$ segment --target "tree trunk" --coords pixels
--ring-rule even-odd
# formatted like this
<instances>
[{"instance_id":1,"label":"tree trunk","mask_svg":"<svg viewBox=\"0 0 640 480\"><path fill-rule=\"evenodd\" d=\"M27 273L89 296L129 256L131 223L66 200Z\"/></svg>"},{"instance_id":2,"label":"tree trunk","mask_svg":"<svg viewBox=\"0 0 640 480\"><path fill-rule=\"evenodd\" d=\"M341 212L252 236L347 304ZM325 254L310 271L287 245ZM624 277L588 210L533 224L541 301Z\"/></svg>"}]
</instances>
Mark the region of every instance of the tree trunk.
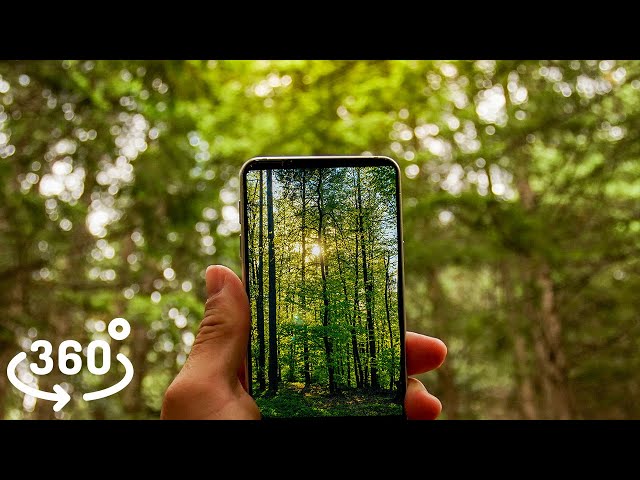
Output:
<instances>
[{"instance_id":1,"label":"tree trunk","mask_svg":"<svg viewBox=\"0 0 640 480\"><path fill-rule=\"evenodd\" d=\"M266 387L265 376L265 363L266 365L265 342L264 313L264 260L263 255L264 251L263 238L264 225L263 210L264 206L263 195L263 170L259 170L259 202L258 255L257 282L258 290L256 304L256 319L258 335L258 365L257 376L260 391L264 391Z\"/></svg>"},{"instance_id":2,"label":"tree trunk","mask_svg":"<svg viewBox=\"0 0 640 480\"><path fill-rule=\"evenodd\" d=\"M295 356L294 339L295 333L293 333L290 342L290 347L289 370L287 378L287 381L291 382L295 382ZM292 326L295 328L295 325Z\"/></svg>"},{"instance_id":3,"label":"tree trunk","mask_svg":"<svg viewBox=\"0 0 640 480\"><path fill-rule=\"evenodd\" d=\"M354 367L354 373L356 384L359 388L362 387L361 378L361 373L362 367L360 366L360 362L357 344L357 340L355 328L355 319L350 315L348 310L349 300L346 281L339 258L338 260L339 271L343 287L343 292L345 300L345 313L349 326L351 345ZM350 373L350 364L349 362L348 367Z\"/></svg>"},{"instance_id":4,"label":"tree trunk","mask_svg":"<svg viewBox=\"0 0 640 480\"><path fill-rule=\"evenodd\" d=\"M318 223L319 262L320 266L322 283L322 297L323 301L322 322L324 329L323 335L328 373L329 385L329 390L330 394L336 393L334 373L333 356L333 345L328 331L329 327L329 300L327 286L328 267L325 261L324 226L324 212L322 192L322 170L319 170L319 177L317 193L318 195L318 201L317 205L319 218Z\"/></svg>"},{"instance_id":5,"label":"tree trunk","mask_svg":"<svg viewBox=\"0 0 640 480\"><path fill-rule=\"evenodd\" d=\"M571 419L571 394L568 382L568 368L562 344L562 325L556 309L554 287L549 264L545 259L539 260L528 258L534 276L533 280L536 287L535 291L539 296L538 315L533 315L532 320L534 335L536 355L544 389L548 415L554 419ZM516 183L523 208L528 212L533 212L536 207L536 197L530 185L527 171L523 168L517 172L518 176Z\"/></svg>"},{"instance_id":6,"label":"tree trunk","mask_svg":"<svg viewBox=\"0 0 640 480\"><path fill-rule=\"evenodd\" d=\"M361 378L361 366L358 368L360 361L359 357L355 327L355 320L349 313L349 301L347 285L344 270L343 272L341 258L338 254L337 263L340 277L343 288L344 302L345 306L343 310L349 325L350 336L354 367L354 375L358 389L362 387ZM351 363L349 352L349 346L347 343L347 386L350 387ZM335 238L336 252L339 252L339 247L336 235ZM357 260L356 263L356 283L357 281L358 269ZM356 254L357 252L357 244L356 246ZM354 310L354 316L355 318L355 308Z\"/></svg>"},{"instance_id":7,"label":"tree trunk","mask_svg":"<svg viewBox=\"0 0 640 480\"><path fill-rule=\"evenodd\" d=\"M278 365L278 351L276 321L276 283L274 237L273 198L272 175L272 170L267 170L267 207L268 249L269 289L268 296L269 332L269 358L268 371L269 391L273 394L277 393L279 372Z\"/></svg>"},{"instance_id":8,"label":"tree trunk","mask_svg":"<svg viewBox=\"0 0 640 480\"><path fill-rule=\"evenodd\" d=\"M354 292L354 307L353 318L351 328L351 336L354 361L354 366L357 388L364 388L366 379L364 375L361 358L360 357L360 348L356 332L356 319L360 324L359 301L359 252L358 235L355 235L355 269Z\"/></svg>"},{"instance_id":9,"label":"tree trunk","mask_svg":"<svg viewBox=\"0 0 640 480\"><path fill-rule=\"evenodd\" d=\"M301 277L300 294L301 314L303 322L303 359L304 367L305 389L311 385L308 331L306 315L306 287L305 283L306 269L306 170L302 170L302 184L301 229Z\"/></svg>"},{"instance_id":10,"label":"tree trunk","mask_svg":"<svg viewBox=\"0 0 640 480\"><path fill-rule=\"evenodd\" d=\"M550 398L554 419L571 419L571 397L568 385L567 363L561 343L562 341L561 323L555 308L555 294L548 264L544 262L539 268L536 274L536 279L540 294L541 339L544 347L544 352L538 357L542 364L544 374L547 378L550 386Z\"/></svg>"},{"instance_id":11,"label":"tree trunk","mask_svg":"<svg viewBox=\"0 0 640 480\"><path fill-rule=\"evenodd\" d=\"M534 419L538 418L535 395L535 391L532 379L531 363L529 353L528 342L522 330L522 326L515 308L515 304L516 300L513 291L513 281L508 263L503 262L500 269L505 304L503 308L506 313L511 337L513 341L515 369L517 386L517 399L522 418L527 419Z\"/></svg>"},{"instance_id":12,"label":"tree trunk","mask_svg":"<svg viewBox=\"0 0 640 480\"><path fill-rule=\"evenodd\" d=\"M376 348L374 324L372 308L373 294L373 280L368 269L367 262L367 254L365 242L364 225L362 206L362 200L360 180L360 173L357 168L357 194L360 243L362 256L363 276L363 281L365 289L365 304L366 308L369 354L371 377L371 387L374 389L379 389L377 374L376 355Z\"/></svg>"},{"instance_id":13,"label":"tree trunk","mask_svg":"<svg viewBox=\"0 0 640 480\"><path fill-rule=\"evenodd\" d=\"M393 392L394 382L395 354L393 334L390 317L389 294L390 272L390 262L391 260L390 255L385 258L385 288L384 293L386 317L388 327L391 352L391 360L390 377L389 390Z\"/></svg>"}]
</instances>

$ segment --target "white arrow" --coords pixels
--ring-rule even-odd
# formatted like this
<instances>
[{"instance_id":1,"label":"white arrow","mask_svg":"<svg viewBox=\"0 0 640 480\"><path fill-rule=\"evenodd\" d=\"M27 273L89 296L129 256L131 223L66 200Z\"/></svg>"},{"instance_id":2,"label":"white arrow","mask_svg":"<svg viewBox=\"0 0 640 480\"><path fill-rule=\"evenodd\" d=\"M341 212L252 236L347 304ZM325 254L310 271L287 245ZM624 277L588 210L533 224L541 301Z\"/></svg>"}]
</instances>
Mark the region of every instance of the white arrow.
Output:
<instances>
[{"instance_id":1,"label":"white arrow","mask_svg":"<svg viewBox=\"0 0 640 480\"><path fill-rule=\"evenodd\" d=\"M7 367L7 375L13 386L24 393L33 397L56 402L53 407L54 412L60 411L71 399L70 395L58 384L54 385L53 390L57 393L46 392L33 388L21 382L17 377L15 373L16 368L19 363L26 359L27 355L25 352L20 352L10 361Z\"/></svg>"},{"instance_id":2,"label":"white arrow","mask_svg":"<svg viewBox=\"0 0 640 480\"><path fill-rule=\"evenodd\" d=\"M134 373L133 366L128 358L121 353L119 353L116 357L125 367L125 375L123 379L116 384L105 389L93 392L83 394L83 399L86 401L94 400L106 397L114 394L125 388L132 380Z\"/></svg>"}]
</instances>

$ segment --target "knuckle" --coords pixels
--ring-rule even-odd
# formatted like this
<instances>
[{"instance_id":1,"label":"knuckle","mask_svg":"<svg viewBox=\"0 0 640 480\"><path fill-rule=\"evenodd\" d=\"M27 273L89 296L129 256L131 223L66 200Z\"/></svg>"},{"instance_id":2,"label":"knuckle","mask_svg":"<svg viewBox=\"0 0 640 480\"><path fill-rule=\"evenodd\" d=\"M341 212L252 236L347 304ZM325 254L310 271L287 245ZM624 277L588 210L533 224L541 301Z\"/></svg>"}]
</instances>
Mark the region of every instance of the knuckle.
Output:
<instances>
[{"instance_id":1,"label":"knuckle","mask_svg":"<svg viewBox=\"0 0 640 480\"><path fill-rule=\"evenodd\" d=\"M218 310L223 300L219 293L210 296L206 299L205 306L205 312L214 310Z\"/></svg>"},{"instance_id":2,"label":"knuckle","mask_svg":"<svg viewBox=\"0 0 640 480\"><path fill-rule=\"evenodd\" d=\"M211 318L205 317L199 328L194 344L194 346L203 343L223 337L227 336L231 330L225 323Z\"/></svg>"},{"instance_id":3,"label":"knuckle","mask_svg":"<svg viewBox=\"0 0 640 480\"><path fill-rule=\"evenodd\" d=\"M214 295L206 301L204 314L198 330L198 334L196 337L195 344L225 336L238 334L244 332L245 327L248 328L248 322L243 322L239 315L239 311L235 311L222 299Z\"/></svg>"},{"instance_id":4,"label":"knuckle","mask_svg":"<svg viewBox=\"0 0 640 480\"><path fill-rule=\"evenodd\" d=\"M208 393L198 383L183 381L176 379L167 389L164 396L162 405L161 418L170 419L179 419L188 417L188 413L191 409L190 408L196 400Z\"/></svg>"},{"instance_id":5,"label":"knuckle","mask_svg":"<svg viewBox=\"0 0 640 480\"><path fill-rule=\"evenodd\" d=\"M200 323L199 330L199 335L214 336L223 333L233 326L233 322L230 319L230 312L218 305L211 306L205 310L202 322Z\"/></svg>"},{"instance_id":6,"label":"knuckle","mask_svg":"<svg viewBox=\"0 0 640 480\"><path fill-rule=\"evenodd\" d=\"M161 418L175 418L175 412L181 411L181 407L185 402L188 397L187 393L184 388L182 388L180 384L173 382L168 388L165 393L163 400L161 415Z\"/></svg>"},{"instance_id":7,"label":"knuckle","mask_svg":"<svg viewBox=\"0 0 640 480\"><path fill-rule=\"evenodd\" d=\"M187 382L183 382L176 380L169 386L165 393L164 402L170 405L177 405L185 401L185 400L193 396L191 384Z\"/></svg>"}]
</instances>

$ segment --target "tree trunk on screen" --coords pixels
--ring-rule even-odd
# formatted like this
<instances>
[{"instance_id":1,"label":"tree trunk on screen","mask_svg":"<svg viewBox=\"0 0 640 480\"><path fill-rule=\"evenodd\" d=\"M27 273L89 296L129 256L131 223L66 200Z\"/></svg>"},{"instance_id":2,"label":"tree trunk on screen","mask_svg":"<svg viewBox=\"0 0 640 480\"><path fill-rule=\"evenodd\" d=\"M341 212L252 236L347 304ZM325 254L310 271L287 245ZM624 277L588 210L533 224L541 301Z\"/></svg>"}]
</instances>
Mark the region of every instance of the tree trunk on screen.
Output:
<instances>
[{"instance_id":1,"label":"tree trunk on screen","mask_svg":"<svg viewBox=\"0 0 640 480\"><path fill-rule=\"evenodd\" d=\"M274 394L278 391L278 377L279 373L278 364L278 352L276 322L276 269L274 242L274 224L273 201L272 170L267 170L267 204L268 254L269 284L268 299L269 307L268 311L269 319L269 356L268 371L269 391Z\"/></svg>"},{"instance_id":2,"label":"tree trunk on screen","mask_svg":"<svg viewBox=\"0 0 640 480\"><path fill-rule=\"evenodd\" d=\"M353 319L351 327L351 336L354 361L354 366L356 381L358 388L363 388L366 384L366 379L363 371L362 362L360 355L360 348L356 333L356 320L360 321L359 304L359 252L358 235L355 235L355 260L354 301L354 306Z\"/></svg>"},{"instance_id":3,"label":"tree trunk on screen","mask_svg":"<svg viewBox=\"0 0 640 480\"><path fill-rule=\"evenodd\" d=\"M317 190L318 226L318 232L319 260L321 274L323 307L322 312L322 324L324 328L323 337L328 374L329 387L330 395L336 392L335 384L333 358L333 345L328 333L329 323L329 301L327 285L328 265L327 267L325 260L324 229L324 211L322 191L322 183L323 177L322 170L319 170L319 178Z\"/></svg>"},{"instance_id":4,"label":"tree trunk on screen","mask_svg":"<svg viewBox=\"0 0 640 480\"><path fill-rule=\"evenodd\" d=\"M300 297L301 312L303 323L303 355L305 387L309 387L311 384L308 330L306 314L306 287L305 283L306 271L306 170L302 170L302 190L301 223L301 274Z\"/></svg>"},{"instance_id":5,"label":"tree trunk on screen","mask_svg":"<svg viewBox=\"0 0 640 480\"><path fill-rule=\"evenodd\" d=\"M342 262L340 257L338 257L337 262L341 281L343 289L344 301L344 310L343 310L350 328L349 327L352 354L354 367L354 375L356 384L359 389L361 386L361 376L358 370L359 358L355 328L354 317L353 319L349 312L349 299L345 273L342 267ZM351 365L351 361L349 358L349 345L347 345L347 386L350 387ZM336 239L336 251L338 251L338 247L337 236Z\"/></svg>"},{"instance_id":6,"label":"tree trunk on screen","mask_svg":"<svg viewBox=\"0 0 640 480\"><path fill-rule=\"evenodd\" d=\"M266 387L265 376L265 363L266 365L265 342L264 313L264 260L263 256L264 251L263 238L264 226L263 209L264 205L263 196L263 171L259 170L259 212L258 245L258 256L257 279L258 292L256 303L256 319L258 335L258 366L257 375L260 391L264 391Z\"/></svg>"},{"instance_id":7,"label":"tree trunk on screen","mask_svg":"<svg viewBox=\"0 0 640 480\"><path fill-rule=\"evenodd\" d=\"M394 384L395 353L393 337L393 333L390 316L389 292L390 280L390 266L391 260L390 255L384 258L385 274L385 287L384 291L385 307L386 317L389 334L389 339L391 350L391 360L390 377L389 390L392 391Z\"/></svg>"},{"instance_id":8,"label":"tree trunk on screen","mask_svg":"<svg viewBox=\"0 0 640 480\"><path fill-rule=\"evenodd\" d=\"M356 168L357 176L357 194L358 212L360 243L362 256L363 280L365 291L365 304L366 308L369 355L371 378L371 387L374 389L379 389L377 374L376 355L376 348L374 324L372 309L373 295L373 280L368 269L367 260L367 255L362 203L360 171Z\"/></svg>"}]
</instances>

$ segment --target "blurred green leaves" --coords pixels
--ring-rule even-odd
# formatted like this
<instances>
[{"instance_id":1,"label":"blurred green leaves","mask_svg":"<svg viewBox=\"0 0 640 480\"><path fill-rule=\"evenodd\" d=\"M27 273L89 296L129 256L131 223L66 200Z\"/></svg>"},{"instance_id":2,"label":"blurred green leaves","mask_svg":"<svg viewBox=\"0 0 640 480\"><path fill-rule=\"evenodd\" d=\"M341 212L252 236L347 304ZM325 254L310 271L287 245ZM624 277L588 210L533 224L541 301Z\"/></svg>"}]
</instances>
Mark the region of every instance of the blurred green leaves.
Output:
<instances>
[{"instance_id":1,"label":"blurred green leaves","mask_svg":"<svg viewBox=\"0 0 640 480\"><path fill-rule=\"evenodd\" d=\"M532 384L536 416L548 417L550 400L544 389L547 362L539 347L550 334L543 301L550 292L560 328L557 347L567 358L565 385L575 418L638 418L640 411L632 401L640 386L637 379L639 258L640 179L640 63L635 61L97 61L0 61L0 368L30 339L92 338L100 333L87 328L86 321L126 316L140 332L121 343L129 349L141 378L130 386L132 392L96 406L73 400L60 418L157 418L161 393L187 356L204 300L203 271L209 263L225 263L239 272L237 206L239 166L254 155L379 154L396 157L402 170L408 327L441 336L450 346L449 367L421 378L443 399L445 417L523 417L523 385ZM49 418L53 412L39 401L32 412L23 407L23 397L0 380L0 418ZM68 380L78 393L89 389L85 376ZM548 267L551 286L544 291L537 275ZM168 315L173 307L188 320L184 323Z\"/></svg>"}]
</instances>

